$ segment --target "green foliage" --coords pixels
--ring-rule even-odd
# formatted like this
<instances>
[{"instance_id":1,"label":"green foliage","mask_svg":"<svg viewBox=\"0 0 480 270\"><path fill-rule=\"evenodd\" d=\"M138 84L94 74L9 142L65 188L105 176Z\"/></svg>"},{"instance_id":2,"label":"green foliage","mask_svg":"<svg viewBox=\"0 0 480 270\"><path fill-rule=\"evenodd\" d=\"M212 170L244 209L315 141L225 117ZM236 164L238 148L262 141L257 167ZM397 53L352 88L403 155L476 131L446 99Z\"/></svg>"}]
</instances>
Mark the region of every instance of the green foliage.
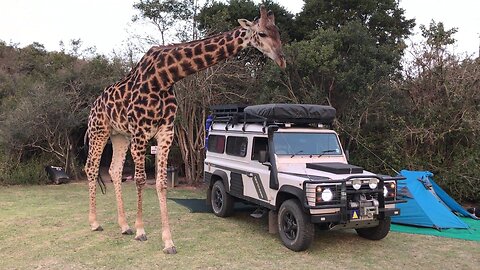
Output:
<instances>
[{"instance_id":1,"label":"green foliage","mask_svg":"<svg viewBox=\"0 0 480 270\"><path fill-rule=\"evenodd\" d=\"M159 30L161 37L161 44L166 44L166 36L173 27L175 31L174 33L181 41L185 41L192 37L191 32L195 38L195 29L191 29L194 22L194 14L196 14L198 8L193 0L140 0L132 6L140 12L140 16L136 16L133 18L133 22L143 19L152 23Z\"/></svg>"},{"instance_id":2,"label":"green foliage","mask_svg":"<svg viewBox=\"0 0 480 270\"><path fill-rule=\"evenodd\" d=\"M4 158L6 157L0 158L0 185L29 185L46 184L50 182L45 171L45 165L51 164L51 160L42 156L38 156L20 163L16 163L15 161Z\"/></svg>"},{"instance_id":3,"label":"green foliage","mask_svg":"<svg viewBox=\"0 0 480 270\"><path fill-rule=\"evenodd\" d=\"M46 52L42 44L34 43L22 49L5 46L0 47L0 113L0 123L3 127L0 131L0 147L9 155L20 157L14 163L21 172L25 171L20 164L42 153L50 158L54 159L70 173L76 176L78 172L76 167L79 162L76 159L79 146L83 144L83 131L85 127L90 105L104 87L121 76L124 72L123 64L116 60L110 61L101 55L89 60L82 59L62 52Z\"/></svg>"},{"instance_id":4,"label":"green foliage","mask_svg":"<svg viewBox=\"0 0 480 270\"><path fill-rule=\"evenodd\" d=\"M305 4L303 9L297 16L295 23L299 33L298 40L305 39L311 32L321 28L333 27L338 30L349 22L358 21L367 28L372 36L375 37L378 44L382 44L398 45L403 42L403 38L407 37L410 33L414 25L414 20L405 18L403 9L399 8L397 0L364 0L360 1L354 0L337 1L333 0L305 0Z\"/></svg>"}]
</instances>

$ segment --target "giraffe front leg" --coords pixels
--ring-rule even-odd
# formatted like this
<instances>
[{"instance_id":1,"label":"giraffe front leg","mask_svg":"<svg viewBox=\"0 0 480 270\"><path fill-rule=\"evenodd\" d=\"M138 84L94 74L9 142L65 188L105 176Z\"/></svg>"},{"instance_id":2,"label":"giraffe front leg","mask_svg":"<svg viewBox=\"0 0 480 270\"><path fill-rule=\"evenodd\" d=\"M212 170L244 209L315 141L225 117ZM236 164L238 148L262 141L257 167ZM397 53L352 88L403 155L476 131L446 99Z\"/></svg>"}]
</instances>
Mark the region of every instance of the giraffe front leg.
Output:
<instances>
[{"instance_id":1,"label":"giraffe front leg","mask_svg":"<svg viewBox=\"0 0 480 270\"><path fill-rule=\"evenodd\" d=\"M173 138L173 127L166 130L160 130L157 134L158 150L156 157L157 172L156 177L156 187L157 193L159 200L161 214L162 232L162 239L164 243L164 247L163 251L167 254L173 254L177 253L176 248L173 242L170 227L168 215L167 204L167 177L166 172L168 155Z\"/></svg>"},{"instance_id":2,"label":"giraffe front leg","mask_svg":"<svg viewBox=\"0 0 480 270\"><path fill-rule=\"evenodd\" d=\"M143 189L146 183L145 164L145 158L147 141L144 134L139 134L133 138L132 137L131 153L135 166L135 174L134 178L136 183L137 197L137 215L135 225L136 229L136 233L135 240L142 241L146 241L147 239L146 233L144 228L143 217L143 209L142 205L143 201Z\"/></svg>"}]
</instances>

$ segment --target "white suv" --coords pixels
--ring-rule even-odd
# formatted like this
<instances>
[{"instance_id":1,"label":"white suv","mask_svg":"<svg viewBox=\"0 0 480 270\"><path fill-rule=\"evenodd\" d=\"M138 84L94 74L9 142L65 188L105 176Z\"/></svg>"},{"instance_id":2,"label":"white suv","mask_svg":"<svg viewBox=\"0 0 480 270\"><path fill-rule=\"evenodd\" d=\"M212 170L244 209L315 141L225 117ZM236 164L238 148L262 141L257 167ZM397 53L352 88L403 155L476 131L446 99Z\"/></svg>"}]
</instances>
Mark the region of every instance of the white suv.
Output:
<instances>
[{"instance_id":1,"label":"white suv","mask_svg":"<svg viewBox=\"0 0 480 270\"><path fill-rule=\"evenodd\" d=\"M308 248L314 237L315 224L321 224L316 228L329 229L341 229L354 228L360 236L368 239L377 240L384 238L390 230L390 216L401 214L394 204L400 202L397 198L396 181L404 178L378 175L349 164L340 143L337 133L329 128L335 117L335 109L329 106L294 104L268 104L251 106L225 105L212 107L213 115L208 123L207 152L204 164L204 178L208 187L207 200L216 216L227 217L233 213L235 201L244 201L269 210L269 230L274 233L278 231L285 246L294 251L300 251Z\"/></svg>"}]
</instances>

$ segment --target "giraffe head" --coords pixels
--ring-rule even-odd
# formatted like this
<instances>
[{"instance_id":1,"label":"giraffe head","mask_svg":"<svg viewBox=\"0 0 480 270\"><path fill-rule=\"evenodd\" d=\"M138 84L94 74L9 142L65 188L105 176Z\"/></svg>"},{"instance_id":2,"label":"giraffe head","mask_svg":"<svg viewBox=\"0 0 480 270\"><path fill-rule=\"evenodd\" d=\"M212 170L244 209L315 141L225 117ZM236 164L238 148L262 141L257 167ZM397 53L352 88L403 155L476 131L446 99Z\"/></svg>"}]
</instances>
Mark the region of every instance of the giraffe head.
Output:
<instances>
[{"instance_id":1,"label":"giraffe head","mask_svg":"<svg viewBox=\"0 0 480 270\"><path fill-rule=\"evenodd\" d=\"M241 26L248 31L251 45L259 50L277 63L282 69L286 67L285 57L283 52L282 45L278 28L275 24L275 20L274 15L272 11L267 12L265 7L262 5L260 8L260 18L255 20L252 22L245 19L239 19L238 21Z\"/></svg>"}]
</instances>

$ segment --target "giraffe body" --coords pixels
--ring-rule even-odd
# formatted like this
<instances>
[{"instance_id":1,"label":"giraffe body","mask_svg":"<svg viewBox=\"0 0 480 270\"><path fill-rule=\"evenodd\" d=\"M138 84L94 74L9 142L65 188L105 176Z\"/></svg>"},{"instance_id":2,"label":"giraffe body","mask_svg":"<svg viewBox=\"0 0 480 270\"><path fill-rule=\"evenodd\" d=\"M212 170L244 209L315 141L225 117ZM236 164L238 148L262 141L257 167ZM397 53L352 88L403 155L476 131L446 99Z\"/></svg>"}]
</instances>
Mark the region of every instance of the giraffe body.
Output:
<instances>
[{"instance_id":1,"label":"giraffe body","mask_svg":"<svg viewBox=\"0 0 480 270\"><path fill-rule=\"evenodd\" d=\"M136 232L135 240L143 241L147 239L143 223L142 199L144 186L146 181L145 168L145 157L148 141L154 137L158 142L156 186L161 211L162 233L166 253L177 253L173 242L168 219L166 199L166 174L167 158L173 139L173 126L177 107L173 89L174 83L187 76L204 69L238 53L242 49L248 46L254 46L277 62L280 67L285 67L285 61L281 48L278 30L274 24L274 16L261 7L261 19L253 23L245 20L239 20L241 27L226 33L191 42L166 46L153 46L124 79L107 87L94 103L89 116L87 133L89 140L89 151L85 169L89 183L90 204L89 220L92 231L103 230L96 218L96 182L102 150L110 137L114 151L109 171L114 185L117 203L118 221L122 234L134 234L126 221L121 190L121 178L126 152L130 148L135 167L135 179L137 191L137 215L135 224Z\"/></svg>"}]
</instances>

